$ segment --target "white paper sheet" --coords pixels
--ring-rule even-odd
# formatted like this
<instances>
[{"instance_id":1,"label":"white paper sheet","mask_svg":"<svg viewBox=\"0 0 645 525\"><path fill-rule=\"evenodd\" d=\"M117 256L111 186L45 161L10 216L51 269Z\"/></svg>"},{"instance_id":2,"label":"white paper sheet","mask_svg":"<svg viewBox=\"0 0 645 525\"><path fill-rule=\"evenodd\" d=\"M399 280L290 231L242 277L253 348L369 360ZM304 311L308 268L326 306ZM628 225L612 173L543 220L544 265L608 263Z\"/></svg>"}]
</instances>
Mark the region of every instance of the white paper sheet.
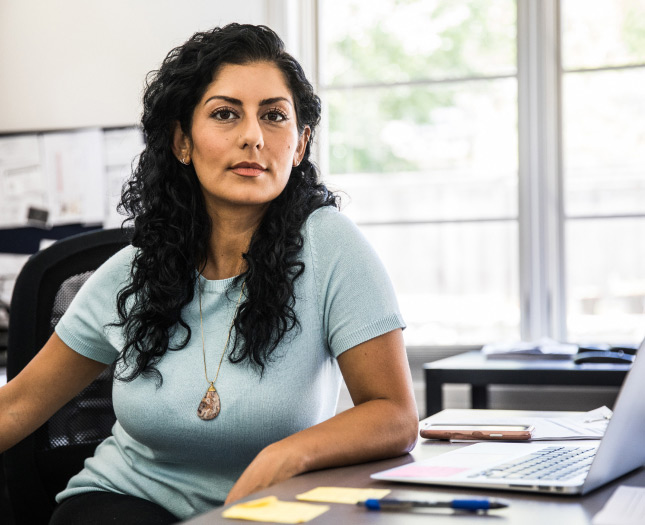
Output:
<instances>
[{"instance_id":1,"label":"white paper sheet","mask_svg":"<svg viewBox=\"0 0 645 525\"><path fill-rule=\"evenodd\" d=\"M0 227L19 227L28 225L28 211L30 207L44 209L47 205L47 192L40 151L38 136L34 134L29 134L0 138Z\"/></svg>"},{"instance_id":2,"label":"white paper sheet","mask_svg":"<svg viewBox=\"0 0 645 525\"><path fill-rule=\"evenodd\" d=\"M619 486L606 503L602 510L595 515L592 521L592 525L642 525L645 521L645 488L641 487L623 486Z\"/></svg>"},{"instance_id":3,"label":"white paper sheet","mask_svg":"<svg viewBox=\"0 0 645 525\"><path fill-rule=\"evenodd\" d=\"M43 134L39 137L43 153L43 163L47 186L47 193L49 216L49 223L53 225L77 222L87 224L103 223L106 198L105 185L105 169L103 131L98 129L80 131Z\"/></svg>"},{"instance_id":4,"label":"white paper sheet","mask_svg":"<svg viewBox=\"0 0 645 525\"><path fill-rule=\"evenodd\" d=\"M482 349L483 355L489 359L505 358L518 359L572 359L578 351L578 345L559 342L549 338L543 338L535 342L525 342L519 341L507 343L494 343L485 345Z\"/></svg>"},{"instance_id":5,"label":"white paper sheet","mask_svg":"<svg viewBox=\"0 0 645 525\"><path fill-rule=\"evenodd\" d=\"M117 208L121 195L122 186L130 177L132 170L133 162L145 147L141 131L137 128L126 128L128 129L109 130L104 133L106 166L106 189L107 195L104 228L113 228L120 227L124 217L118 213Z\"/></svg>"},{"instance_id":6,"label":"white paper sheet","mask_svg":"<svg viewBox=\"0 0 645 525\"><path fill-rule=\"evenodd\" d=\"M612 414L611 410L605 406L599 408L577 416L546 418L534 418L534 423L535 429L532 435L532 441L544 440L595 439L601 439L605 432L607 426Z\"/></svg>"}]
</instances>

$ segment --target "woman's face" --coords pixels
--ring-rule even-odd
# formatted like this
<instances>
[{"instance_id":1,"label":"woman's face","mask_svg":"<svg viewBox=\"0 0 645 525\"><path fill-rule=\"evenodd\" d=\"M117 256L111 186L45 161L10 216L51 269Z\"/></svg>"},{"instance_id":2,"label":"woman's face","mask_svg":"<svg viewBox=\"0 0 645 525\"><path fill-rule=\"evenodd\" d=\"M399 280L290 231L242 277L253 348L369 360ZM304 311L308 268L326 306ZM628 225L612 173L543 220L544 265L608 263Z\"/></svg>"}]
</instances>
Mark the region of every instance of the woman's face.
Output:
<instances>
[{"instance_id":1,"label":"woman's face","mask_svg":"<svg viewBox=\"0 0 645 525\"><path fill-rule=\"evenodd\" d=\"M300 136L298 132L294 102L282 72L271 62L257 62L244 65L224 64L194 110L190 137L184 134L178 124L174 136L173 150L178 159L190 160L193 164L208 206L217 209L227 206L256 206L262 209L282 192L288 181L292 167L300 163L310 134L309 127Z\"/></svg>"}]
</instances>

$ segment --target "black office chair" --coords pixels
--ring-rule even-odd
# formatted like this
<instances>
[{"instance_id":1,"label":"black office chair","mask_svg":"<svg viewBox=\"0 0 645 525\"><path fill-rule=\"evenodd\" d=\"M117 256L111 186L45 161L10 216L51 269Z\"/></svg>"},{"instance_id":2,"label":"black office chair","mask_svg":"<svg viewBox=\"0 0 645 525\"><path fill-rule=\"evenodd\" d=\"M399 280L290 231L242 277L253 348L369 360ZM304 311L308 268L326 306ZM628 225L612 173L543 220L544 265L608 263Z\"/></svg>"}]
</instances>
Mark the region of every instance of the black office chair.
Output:
<instances>
[{"instance_id":1,"label":"black office chair","mask_svg":"<svg viewBox=\"0 0 645 525\"><path fill-rule=\"evenodd\" d=\"M16 525L35 525L47 523L55 505L54 496L64 488L70 477L82 469L84 460L93 453L97 445L110 434L115 419L111 397L111 376L108 369L31 435L4 453L4 465L7 488ZM10 313L7 364L7 380L12 379L23 369L42 347L52 334L55 326L82 285L97 268L112 255L129 243L129 234L113 228L80 234L57 242L31 257L20 272L13 291ZM50 379L55 384L56 377Z\"/></svg>"}]
</instances>

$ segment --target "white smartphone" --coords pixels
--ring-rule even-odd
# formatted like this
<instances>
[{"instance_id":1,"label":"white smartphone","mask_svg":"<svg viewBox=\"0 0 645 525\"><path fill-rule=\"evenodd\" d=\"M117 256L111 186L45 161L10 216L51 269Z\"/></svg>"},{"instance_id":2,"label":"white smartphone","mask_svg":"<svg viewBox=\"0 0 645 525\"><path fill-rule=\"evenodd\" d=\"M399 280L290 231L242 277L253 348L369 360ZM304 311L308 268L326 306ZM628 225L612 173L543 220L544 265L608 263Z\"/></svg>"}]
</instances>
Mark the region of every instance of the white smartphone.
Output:
<instances>
[{"instance_id":1,"label":"white smartphone","mask_svg":"<svg viewBox=\"0 0 645 525\"><path fill-rule=\"evenodd\" d=\"M517 424L519 425L510 425L451 423L434 423L428 422L420 431L420 436L427 439L448 439L483 440L530 440L534 427L531 425Z\"/></svg>"}]
</instances>

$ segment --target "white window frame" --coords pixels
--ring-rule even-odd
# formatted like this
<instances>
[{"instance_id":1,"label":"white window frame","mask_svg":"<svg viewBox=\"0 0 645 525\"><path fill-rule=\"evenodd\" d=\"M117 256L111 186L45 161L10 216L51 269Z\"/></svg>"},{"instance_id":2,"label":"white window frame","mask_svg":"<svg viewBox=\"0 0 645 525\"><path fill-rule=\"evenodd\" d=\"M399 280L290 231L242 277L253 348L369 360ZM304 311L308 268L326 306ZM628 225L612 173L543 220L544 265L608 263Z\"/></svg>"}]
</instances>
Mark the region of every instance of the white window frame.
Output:
<instances>
[{"instance_id":1,"label":"white window frame","mask_svg":"<svg viewBox=\"0 0 645 525\"><path fill-rule=\"evenodd\" d=\"M566 334L566 315L564 243L564 226L562 160L560 29L559 0L517 0L518 93L519 179L519 207L521 335L524 340L536 340L542 337L550 337L562 341Z\"/></svg>"}]
</instances>

